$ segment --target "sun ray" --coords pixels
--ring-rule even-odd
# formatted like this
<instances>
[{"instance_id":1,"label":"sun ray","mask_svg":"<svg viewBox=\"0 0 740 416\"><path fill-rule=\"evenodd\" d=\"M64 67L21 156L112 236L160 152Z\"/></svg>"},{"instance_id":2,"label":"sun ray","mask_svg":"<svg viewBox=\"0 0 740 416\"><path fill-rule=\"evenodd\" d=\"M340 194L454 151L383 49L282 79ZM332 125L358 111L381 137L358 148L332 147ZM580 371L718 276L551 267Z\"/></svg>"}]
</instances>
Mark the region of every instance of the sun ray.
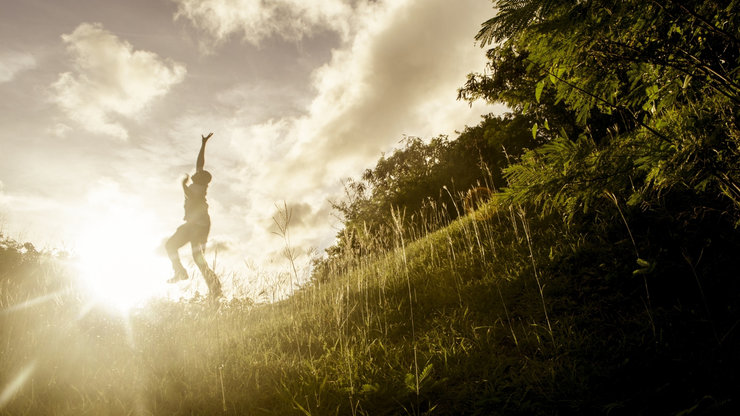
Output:
<instances>
[{"instance_id":1,"label":"sun ray","mask_svg":"<svg viewBox=\"0 0 740 416\"><path fill-rule=\"evenodd\" d=\"M0 312L6 314L29 308L38 305L42 304L53 299L57 298L62 295L69 293L70 289L65 289L48 294L36 297L17 304L11 306Z\"/></svg>"},{"instance_id":2,"label":"sun ray","mask_svg":"<svg viewBox=\"0 0 740 416\"><path fill-rule=\"evenodd\" d=\"M16 377L9 382L0 394L0 408L3 408L15 395L23 386L35 369L36 365L36 360L33 360L20 371Z\"/></svg>"}]
</instances>

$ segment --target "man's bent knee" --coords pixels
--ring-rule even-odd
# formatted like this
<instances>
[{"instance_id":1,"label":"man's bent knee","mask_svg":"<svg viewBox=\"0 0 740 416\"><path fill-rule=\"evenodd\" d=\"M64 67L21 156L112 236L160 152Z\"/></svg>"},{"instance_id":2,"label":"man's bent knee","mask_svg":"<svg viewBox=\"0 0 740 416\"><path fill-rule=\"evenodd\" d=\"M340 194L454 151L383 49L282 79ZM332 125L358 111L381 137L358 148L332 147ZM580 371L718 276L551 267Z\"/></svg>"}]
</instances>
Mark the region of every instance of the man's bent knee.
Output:
<instances>
[{"instance_id":1,"label":"man's bent knee","mask_svg":"<svg viewBox=\"0 0 740 416\"><path fill-rule=\"evenodd\" d=\"M165 242L164 246L167 253L170 253L177 252L178 248L172 237Z\"/></svg>"}]
</instances>

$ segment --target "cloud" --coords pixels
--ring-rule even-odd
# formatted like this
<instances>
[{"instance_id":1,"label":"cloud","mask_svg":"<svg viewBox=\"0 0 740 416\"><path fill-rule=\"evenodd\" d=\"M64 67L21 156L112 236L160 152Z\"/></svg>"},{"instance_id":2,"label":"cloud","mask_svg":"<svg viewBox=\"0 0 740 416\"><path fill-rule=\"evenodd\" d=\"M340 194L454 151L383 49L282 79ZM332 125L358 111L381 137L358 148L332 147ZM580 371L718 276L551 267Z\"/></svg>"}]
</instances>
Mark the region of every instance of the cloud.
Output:
<instances>
[{"instance_id":1,"label":"cloud","mask_svg":"<svg viewBox=\"0 0 740 416\"><path fill-rule=\"evenodd\" d=\"M463 84L467 73L483 67L485 56L472 42L480 17L490 6L469 0L453 3L442 0L391 0L359 9L355 22L358 29L353 41L333 52L331 61L316 70L313 77L314 86L318 92L305 116L295 119L287 136L294 146L282 162L294 166L301 166L306 182L326 188L336 187L341 178L355 175L374 163L382 153L393 148L404 135L427 137L452 133L470 123L476 123L487 108L479 104L470 109L466 103L456 101L456 89Z\"/></svg>"},{"instance_id":2,"label":"cloud","mask_svg":"<svg viewBox=\"0 0 740 416\"><path fill-rule=\"evenodd\" d=\"M256 45L264 39L275 36L288 40L297 41L324 31L336 32L346 39L351 29L348 19L352 13L352 6L345 0L269 0L265 1L243 0L171 0L178 4L178 11L175 17L183 17L188 19L198 28L205 31L217 41L221 41L233 35L241 34L244 40Z\"/></svg>"},{"instance_id":3,"label":"cloud","mask_svg":"<svg viewBox=\"0 0 740 416\"><path fill-rule=\"evenodd\" d=\"M288 204L287 200L282 203L275 203L273 209L269 223L263 224L268 231L274 234L281 234L281 229L287 226L290 231L295 232L312 232L318 227L325 225L322 221L317 221L317 206L306 203L294 203Z\"/></svg>"},{"instance_id":4,"label":"cloud","mask_svg":"<svg viewBox=\"0 0 740 416\"><path fill-rule=\"evenodd\" d=\"M63 217L70 218L74 217L66 202L56 198L23 190L6 189L0 182L0 234L12 235L14 239L38 242L44 242L46 238L58 237L60 225L58 218ZM6 229L7 225L11 229Z\"/></svg>"},{"instance_id":5,"label":"cloud","mask_svg":"<svg viewBox=\"0 0 740 416\"><path fill-rule=\"evenodd\" d=\"M53 99L66 114L70 118L91 132L101 133L127 140L128 132L117 119L121 118L137 118L155 99L164 95L175 85L184 80L186 72L184 65L164 60L154 53L149 51L135 50L132 45L104 29L101 24L82 23L70 34L61 35L63 40L74 59L74 71L62 73L52 87L54 94Z\"/></svg>"},{"instance_id":6,"label":"cloud","mask_svg":"<svg viewBox=\"0 0 740 416\"><path fill-rule=\"evenodd\" d=\"M0 54L0 83L9 82L13 80L18 74L24 71L35 68L37 64L36 60L33 55L28 53L14 52L5 52Z\"/></svg>"},{"instance_id":7,"label":"cloud","mask_svg":"<svg viewBox=\"0 0 740 416\"><path fill-rule=\"evenodd\" d=\"M18 194L5 192L0 183L0 209L4 210L8 210L12 208L13 211L19 213L39 213L44 214L51 211L56 210L62 205L60 202L48 197L35 194Z\"/></svg>"}]
</instances>

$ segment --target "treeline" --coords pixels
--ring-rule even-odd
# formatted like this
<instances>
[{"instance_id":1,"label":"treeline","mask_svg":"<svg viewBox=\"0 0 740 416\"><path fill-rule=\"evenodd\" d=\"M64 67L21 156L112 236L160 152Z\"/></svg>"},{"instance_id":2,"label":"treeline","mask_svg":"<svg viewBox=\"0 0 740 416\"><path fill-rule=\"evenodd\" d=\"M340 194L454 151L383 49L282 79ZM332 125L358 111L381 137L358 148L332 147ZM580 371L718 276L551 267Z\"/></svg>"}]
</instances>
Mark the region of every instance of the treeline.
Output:
<instances>
[{"instance_id":1,"label":"treeline","mask_svg":"<svg viewBox=\"0 0 740 416\"><path fill-rule=\"evenodd\" d=\"M468 192L473 188L498 189L506 185L501 168L507 165L507 160L517 160L526 147L533 147L537 143L529 132L531 116L507 114L503 116L486 115L478 126L468 127L453 141L442 135L426 142L417 137L407 137L402 141L403 146L388 156L383 156L373 169L366 169L359 179L347 179L345 183L345 199L333 202L333 207L343 216L345 228L340 234L340 243L328 252L335 254L347 244L353 244L363 238L379 250L386 250L392 248L395 231L391 210L395 208L404 219L405 229L411 230L423 227L432 228L441 226L441 221L431 221L429 215L441 215L449 219L453 219L466 212L466 197L470 200L476 197Z\"/></svg>"},{"instance_id":2,"label":"treeline","mask_svg":"<svg viewBox=\"0 0 740 416\"><path fill-rule=\"evenodd\" d=\"M317 276L345 251L361 246L381 250L392 248L398 220L390 211L402 216L407 239L415 229L434 227L432 217L440 212L449 220L465 213L466 198L473 187L485 187L497 193L501 203L526 207L531 212L564 218L566 223L585 227L595 221L627 223L646 218L666 220L681 228L710 219L732 227L740 220L740 65L739 1L642 1L494 0L497 13L483 24L475 39L487 50L488 64L483 72L471 74L457 93L461 100L506 104L512 111L504 116L486 116L478 126L466 128L454 141L441 136L426 143L419 138L406 138L403 147L378 161L375 167L346 182L346 198L333 204L345 221L336 246L327 250L329 257L317 264Z\"/></svg>"}]
</instances>

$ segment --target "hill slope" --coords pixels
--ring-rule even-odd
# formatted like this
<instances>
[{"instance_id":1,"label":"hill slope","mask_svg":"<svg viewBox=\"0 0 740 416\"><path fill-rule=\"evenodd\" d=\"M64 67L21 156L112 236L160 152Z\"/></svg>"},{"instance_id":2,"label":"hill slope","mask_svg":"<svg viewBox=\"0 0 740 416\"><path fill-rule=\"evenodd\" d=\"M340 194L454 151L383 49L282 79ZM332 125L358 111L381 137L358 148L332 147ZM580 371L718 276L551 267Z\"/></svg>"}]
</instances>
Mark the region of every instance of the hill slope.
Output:
<instances>
[{"instance_id":1,"label":"hill slope","mask_svg":"<svg viewBox=\"0 0 740 416\"><path fill-rule=\"evenodd\" d=\"M6 247L3 258L2 371L2 414L426 414L449 415L471 414L532 415L573 414L721 414L737 410L738 330L738 286L731 272L738 246L735 230L701 230L701 235L714 235L713 241L696 241L687 229L657 249L638 237L634 246L624 224L599 224L609 241L567 226L555 218L531 218L520 208L503 209L490 206L410 243L399 239L396 251L371 255L363 252L365 244L344 256L347 261L282 303L254 307L247 301L235 300L216 311L200 301L152 304L123 319L96 308L81 314L85 302L72 290L59 289L62 272L33 256L8 257L14 250ZM12 309L25 299L53 292L53 300ZM637 260L638 248L650 260ZM654 231L661 223L647 217Z\"/></svg>"}]
</instances>

